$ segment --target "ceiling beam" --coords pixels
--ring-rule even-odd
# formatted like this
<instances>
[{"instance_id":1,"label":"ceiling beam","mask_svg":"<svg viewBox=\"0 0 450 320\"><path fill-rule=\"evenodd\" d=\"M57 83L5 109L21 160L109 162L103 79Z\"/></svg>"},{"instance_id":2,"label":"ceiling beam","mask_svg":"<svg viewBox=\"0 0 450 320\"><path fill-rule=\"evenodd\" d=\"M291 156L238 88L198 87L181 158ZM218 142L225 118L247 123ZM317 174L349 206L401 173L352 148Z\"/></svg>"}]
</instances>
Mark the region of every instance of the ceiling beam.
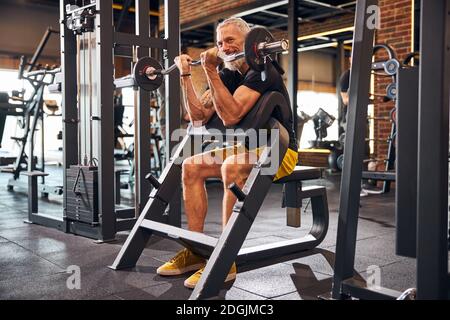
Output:
<instances>
[{"instance_id":1,"label":"ceiling beam","mask_svg":"<svg viewBox=\"0 0 450 320\"><path fill-rule=\"evenodd\" d=\"M252 3L243 5L238 7L214 14L202 17L188 22L181 25L181 31L185 31L197 28L206 25L211 24L224 18L225 17L227 18L233 16L240 17L264 10L265 10L287 4L288 0L277 1L269 0L259 0Z\"/></svg>"},{"instance_id":2,"label":"ceiling beam","mask_svg":"<svg viewBox=\"0 0 450 320\"><path fill-rule=\"evenodd\" d=\"M302 3L312 4L313 5L321 7L335 10L343 12L348 12L346 13L355 12L349 9L345 9L345 7L336 6L323 2L315 0L301 0Z\"/></svg>"},{"instance_id":3,"label":"ceiling beam","mask_svg":"<svg viewBox=\"0 0 450 320\"><path fill-rule=\"evenodd\" d=\"M288 19L286 18L288 18L288 14L281 13L269 10L262 10L261 12L269 15L276 16L284 18Z\"/></svg>"},{"instance_id":4,"label":"ceiling beam","mask_svg":"<svg viewBox=\"0 0 450 320\"><path fill-rule=\"evenodd\" d=\"M315 20L329 18L344 14L345 13L337 12L329 12L327 13L319 14L307 17L301 18L298 19L302 21L300 22L314 22ZM276 21L276 22L269 26L267 27L270 29L275 29L285 27L287 26L287 20L281 18Z\"/></svg>"},{"instance_id":5,"label":"ceiling beam","mask_svg":"<svg viewBox=\"0 0 450 320\"><path fill-rule=\"evenodd\" d=\"M353 32L354 30L354 26L352 26L350 27L343 28L332 30L331 30L315 34L308 35L306 36L302 36L298 38L298 41L302 41L306 40L313 39L326 36L334 35L345 32Z\"/></svg>"},{"instance_id":6,"label":"ceiling beam","mask_svg":"<svg viewBox=\"0 0 450 320\"><path fill-rule=\"evenodd\" d=\"M355 6L357 2L358 1L353 1L339 5L338 6L338 7L343 8L350 6Z\"/></svg>"}]
</instances>

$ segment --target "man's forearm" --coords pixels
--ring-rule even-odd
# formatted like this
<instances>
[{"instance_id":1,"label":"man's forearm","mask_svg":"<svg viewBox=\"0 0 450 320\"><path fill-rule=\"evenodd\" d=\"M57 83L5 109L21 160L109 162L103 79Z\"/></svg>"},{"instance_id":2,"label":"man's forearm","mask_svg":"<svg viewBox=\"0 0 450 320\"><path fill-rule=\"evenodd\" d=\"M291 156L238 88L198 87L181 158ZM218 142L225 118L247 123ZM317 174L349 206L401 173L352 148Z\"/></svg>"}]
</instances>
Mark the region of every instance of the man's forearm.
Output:
<instances>
[{"instance_id":1,"label":"man's forearm","mask_svg":"<svg viewBox=\"0 0 450 320\"><path fill-rule=\"evenodd\" d=\"M212 99L218 115L226 125L228 123L233 124L238 121L241 109L237 101L236 101L222 81L219 75L216 70L208 70L206 73L207 79L210 87Z\"/></svg>"},{"instance_id":2,"label":"man's forearm","mask_svg":"<svg viewBox=\"0 0 450 320\"><path fill-rule=\"evenodd\" d=\"M202 122L206 120L206 115L204 106L198 97L196 92L193 86L192 81L190 77L182 77L182 85L187 102L186 107L188 113L192 121L200 121Z\"/></svg>"}]
</instances>

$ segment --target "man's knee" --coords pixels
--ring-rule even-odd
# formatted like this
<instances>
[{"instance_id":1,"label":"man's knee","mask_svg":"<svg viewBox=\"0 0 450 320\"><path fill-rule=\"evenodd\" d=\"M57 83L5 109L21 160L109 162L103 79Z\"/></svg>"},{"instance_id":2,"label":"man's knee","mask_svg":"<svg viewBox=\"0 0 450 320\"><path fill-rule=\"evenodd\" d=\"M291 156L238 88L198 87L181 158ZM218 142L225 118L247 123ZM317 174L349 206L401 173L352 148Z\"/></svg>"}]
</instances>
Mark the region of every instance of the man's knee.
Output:
<instances>
[{"instance_id":1,"label":"man's knee","mask_svg":"<svg viewBox=\"0 0 450 320\"><path fill-rule=\"evenodd\" d=\"M234 163L226 162L222 165L221 169L221 173L223 182L226 187L230 184L243 182L241 181L246 178L246 176L243 171L242 169L243 169L241 165Z\"/></svg>"},{"instance_id":2,"label":"man's knee","mask_svg":"<svg viewBox=\"0 0 450 320\"><path fill-rule=\"evenodd\" d=\"M192 158L188 158L183 162L182 167L182 175L183 183L187 184L191 183L197 179L201 178L201 170L200 165L195 163L195 161L194 157L190 157Z\"/></svg>"}]
</instances>

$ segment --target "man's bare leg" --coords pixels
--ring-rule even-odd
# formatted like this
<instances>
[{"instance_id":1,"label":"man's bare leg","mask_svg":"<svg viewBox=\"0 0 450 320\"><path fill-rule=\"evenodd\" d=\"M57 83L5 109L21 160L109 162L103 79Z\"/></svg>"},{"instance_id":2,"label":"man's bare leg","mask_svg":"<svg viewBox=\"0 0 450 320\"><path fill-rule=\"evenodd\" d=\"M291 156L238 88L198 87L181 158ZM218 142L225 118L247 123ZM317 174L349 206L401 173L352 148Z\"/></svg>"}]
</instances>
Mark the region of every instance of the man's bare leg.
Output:
<instances>
[{"instance_id":1,"label":"man's bare leg","mask_svg":"<svg viewBox=\"0 0 450 320\"><path fill-rule=\"evenodd\" d=\"M224 229L232 213L233 208L237 200L235 196L228 188L231 184L236 183L242 189L257 159L257 155L254 153L246 153L230 156L224 162L221 168L221 172L224 190L222 209L222 224Z\"/></svg>"},{"instance_id":2,"label":"man's bare leg","mask_svg":"<svg viewBox=\"0 0 450 320\"><path fill-rule=\"evenodd\" d=\"M208 153L200 154L186 159L183 163L182 177L183 189L183 198L188 224L188 229L192 231L203 233L205 217L207 212L208 204L207 193L205 185L205 180L208 178L221 178L221 160L213 156L213 153L209 152Z\"/></svg>"}]
</instances>

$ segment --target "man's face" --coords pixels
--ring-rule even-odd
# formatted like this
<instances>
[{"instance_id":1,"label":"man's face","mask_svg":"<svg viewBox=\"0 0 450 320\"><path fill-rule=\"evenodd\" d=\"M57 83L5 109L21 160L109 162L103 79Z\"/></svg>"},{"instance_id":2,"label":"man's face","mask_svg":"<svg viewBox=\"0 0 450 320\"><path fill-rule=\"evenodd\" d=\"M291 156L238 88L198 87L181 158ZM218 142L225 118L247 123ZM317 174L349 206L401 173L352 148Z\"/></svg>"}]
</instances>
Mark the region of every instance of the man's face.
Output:
<instances>
[{"instance_id":1,"label":"man's face","mask_svg":"<svg viewBox=\"0 0 450 320\"><path fill-rule=\"evenodd\" d=\"M237 26L232 24L228 24L218 29L217 34L217 46L219 50L219 56L236 54L244 51L245 35ZM238 70L245 63L245 59L241 59L231 62L225 62L225 67L231 70Z\"/></svg>"}]
</instances>

